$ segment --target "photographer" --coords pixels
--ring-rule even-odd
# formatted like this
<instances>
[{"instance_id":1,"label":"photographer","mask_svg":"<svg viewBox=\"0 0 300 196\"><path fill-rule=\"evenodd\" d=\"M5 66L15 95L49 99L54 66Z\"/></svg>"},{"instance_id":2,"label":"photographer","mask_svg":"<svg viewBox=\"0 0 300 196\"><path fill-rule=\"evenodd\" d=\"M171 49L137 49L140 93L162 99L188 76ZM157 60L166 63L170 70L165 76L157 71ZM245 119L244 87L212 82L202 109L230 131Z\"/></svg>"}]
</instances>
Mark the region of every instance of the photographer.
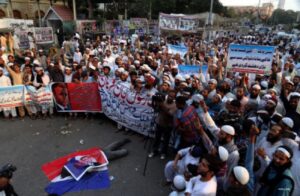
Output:
<instances>
[{"instance_id":1,"label":"photographer","mask_svg":"<svg viewBox=\"0 0 300 196\"><path fill-rule=\"evenodd\" d=\"M10 164L6 164L8 165L3 166L0 171L0 195L3 196L18 196L18 195L15 191L13 187L10 183L10 181L12 177L14 171L16 171L16 167Z\"/></svg>"},{"instance_id":2,"label":"photographer","mask_svg":"<svg viewBox=\"0 0 300 196\"><path fill-rule=\"evenodd\" d=\"M153 96L152 106L154 109L158 114L156 121L156 126L155 139L152 151L149 155L150 158L156 155L158 152L161 142L161 138L163 135L163 140L161 154L160 158L164 160L167 154L168 146L171 134L173 127L173 114L175 113L176 109L175 99L176 93L174 90L171 90L166 97L162 94L157 93L157 94Z\"/></svg>"}]
</instances>

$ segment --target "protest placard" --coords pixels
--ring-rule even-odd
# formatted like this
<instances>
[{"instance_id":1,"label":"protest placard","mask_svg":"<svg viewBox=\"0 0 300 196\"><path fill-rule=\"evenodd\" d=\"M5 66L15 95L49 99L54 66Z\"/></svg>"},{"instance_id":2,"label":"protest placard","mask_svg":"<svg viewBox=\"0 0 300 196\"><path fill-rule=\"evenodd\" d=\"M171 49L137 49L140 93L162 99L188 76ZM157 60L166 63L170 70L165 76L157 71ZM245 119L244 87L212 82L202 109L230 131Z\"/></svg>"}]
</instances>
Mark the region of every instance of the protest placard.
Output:
<instances>
[{"instance_id":1,"label":"protest placard","mask_svg":"<svg viewBox=\"0 0 300 196\"><path fill-rule=\"evenodd\" d=\"M25 104L29 104L42 105L53 106L53 96L49 86L44 87L37 89L35 87L31 86L25 86L24 91L25 89L25 94L24 92L25 98Z\"/></svg>"},{"instance_id":2,"label":"protest placard","mask_svg":"<svg viewBox=\"0 0 300 196\"><path fill-rule=\"evenodd\" d=\"M173 55L178 54L179 54L181 58L184 58L184 55L188 52L188 48L184 46L178 45L173 45L169 44L167 45L168 49L168 53L175 54Z\"/></svg>"},{"instance_id":3,"label":"protest placard","mask_svg":"<svg viewBox=\"0 0 300 196\"><path fill-rule=\"evenodd\" d=\"M180 65L178 66L179 72L180 74L185 75L185 74L192 75L198 75L200 72L200 70L202 74L205 75L207 74L207 69L208 71L207 65Z\"/></svg>"},{"instance_id":4,"label":"protest placard","mask_svg":"<svg viewBox=\"0 0 300 196\"><path fill-rule=\"evenodd\" d=\"M44 44L53 43L54 40L52 27L35 27L34 30L34 34L35 40L37 44Z\"/></svg>"},{"instance_id":5,"label":"protest placard","mask_svg":"<svg viewBox=\"0 0 300 196\"><path fill-rule=\"evenodd\" d=\"M22 85L16 85L18 86L0 87L0 108L6 108L22 106L23 105L24 91L24 86Z\"/></svg>"},{"instance_id":6,"label":"protest placard","mask_svg":"<svg viewBox=\"0 0 300 196\"><path fill-rule=\"evenodd\" d=\"M60 112L101 112L101 100L98 89L98 84L96 83L80 83L82 84L70 83L67 84L63 83L54 83L51 85L51 89L53 93L56 106L57 110Z\"/></svg>"},{"instance_id":7,"label":"protest placard","mask_svg":"<svg viewBox=\"0 0 300 196\"><path fill-rule=\"evenodd\" d=\"M229 47L227 70L228 71L244 73L249 73L262 74L269 75L271 72L271 68L273 57L273 55L275 51L275 47L271 46L259 46L245 45L241 45L231 44Z\"/></svg>"},{"instance_id":8,"label":"protest placard","mask_svg":"<svg viewBox=\"0 0 300 196\"><path fill-rule=\"evenodd\" d=\"M154 111L151 105L151 97L145 94L138 94L133 92L128 88L116 83L113 79L108 79L104 77L100 77L98 83L99 81L100 95L101 93L102 109L104 114L111 119L117 122L123 126L128 128L141 134L148 136L150 135L154 126Z\"/></svg>"}]
</instances>

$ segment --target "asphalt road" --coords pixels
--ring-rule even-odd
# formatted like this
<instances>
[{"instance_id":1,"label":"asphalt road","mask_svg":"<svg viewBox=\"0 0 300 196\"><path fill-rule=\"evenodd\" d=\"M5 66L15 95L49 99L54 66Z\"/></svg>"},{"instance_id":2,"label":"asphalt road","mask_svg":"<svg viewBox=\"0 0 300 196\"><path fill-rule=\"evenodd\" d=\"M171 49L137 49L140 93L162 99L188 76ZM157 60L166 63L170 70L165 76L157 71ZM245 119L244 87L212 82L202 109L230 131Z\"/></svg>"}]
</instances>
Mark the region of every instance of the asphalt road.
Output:
<instances>
[{"instance_id":1,"label":"asphalt road","mask_svg":"<svg viewBox=\"0 0 300 196\"><path fill-rule=\"evenodd\" d=\"M163 169L166 161L162 161L157 158L149 160L146 176L143 176L143 169L147 153L144 147L144 141L142 136L138 135L127 135L123 132L116 132L116 125L104 116L101 115L92 120L79 119L73 120L68 120L62 116L44 120L40 119L34 121L27 118L23 121L18 120L12 121L0 120L0 143L1 155L0 162L1 166L7 163L12 163L16 165L18 169L14 174L13 180L13 184L17 192L21 196L42 196L47 195L44 190L49 182L45 175L42 172L41 167L43 164L77 150L86 149L93 147L104 147L114 141L125 138L129 138L132 142L124 147L129 150L129 155L121 159L113 161L109 164L109 169L110 175L114 178L109 189L93 191L83 191L75 193L68 193L67 196L130 196L149 196L168 195L171 189L163 186Z\"/></svg>"}]
</instances>

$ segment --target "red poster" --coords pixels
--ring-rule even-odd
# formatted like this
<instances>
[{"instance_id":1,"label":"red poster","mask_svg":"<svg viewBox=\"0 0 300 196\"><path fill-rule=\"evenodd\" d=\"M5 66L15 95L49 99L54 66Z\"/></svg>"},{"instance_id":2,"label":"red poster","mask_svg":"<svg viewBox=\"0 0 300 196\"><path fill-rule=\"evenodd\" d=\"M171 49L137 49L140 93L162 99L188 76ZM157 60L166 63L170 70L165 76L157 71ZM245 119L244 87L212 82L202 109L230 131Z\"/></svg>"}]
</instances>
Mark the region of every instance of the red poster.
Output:
<instances>
[{"instance_id":1,"label":"red poster","mask_svg":"<svg viewBox=\"0 0 300 196\"><path fill-rule=\"evenodd\" d=\"M78 84L74 83L68 83L67 86L68 95L70 104L71 110L76 111L91 111L100 112L102 111L100 94L98 88L98 84L96 83L82 83Z\"/></svg>"}]
</instances>

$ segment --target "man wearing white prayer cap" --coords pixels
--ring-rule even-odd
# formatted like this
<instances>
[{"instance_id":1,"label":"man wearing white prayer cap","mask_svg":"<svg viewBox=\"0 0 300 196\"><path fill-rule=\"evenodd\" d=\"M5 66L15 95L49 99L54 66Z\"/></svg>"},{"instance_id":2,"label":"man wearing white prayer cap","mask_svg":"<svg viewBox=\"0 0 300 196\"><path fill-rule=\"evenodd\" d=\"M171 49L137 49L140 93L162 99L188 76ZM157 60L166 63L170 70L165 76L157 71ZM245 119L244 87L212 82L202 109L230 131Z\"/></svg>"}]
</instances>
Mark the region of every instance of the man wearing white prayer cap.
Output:
<instances>
[{"instance_id":1,"label":"man wearing white prayer cap","mask_svg":"<svg viewBox=\"0 0 300 196\"><path fill-rule=\"evenodd\" d=\"M262 177L260 179L260 184L261 186L257 194L258 195L292 195L293 191L295 188L294 178L292 173L291 170L291 166L294 164L299 164L297 163L292 163L293 156L293 152L289 147L285 146L279 146L275 151L273 155L273 158L271 162L265 170Z\"/></svg>"}]
</instances>

